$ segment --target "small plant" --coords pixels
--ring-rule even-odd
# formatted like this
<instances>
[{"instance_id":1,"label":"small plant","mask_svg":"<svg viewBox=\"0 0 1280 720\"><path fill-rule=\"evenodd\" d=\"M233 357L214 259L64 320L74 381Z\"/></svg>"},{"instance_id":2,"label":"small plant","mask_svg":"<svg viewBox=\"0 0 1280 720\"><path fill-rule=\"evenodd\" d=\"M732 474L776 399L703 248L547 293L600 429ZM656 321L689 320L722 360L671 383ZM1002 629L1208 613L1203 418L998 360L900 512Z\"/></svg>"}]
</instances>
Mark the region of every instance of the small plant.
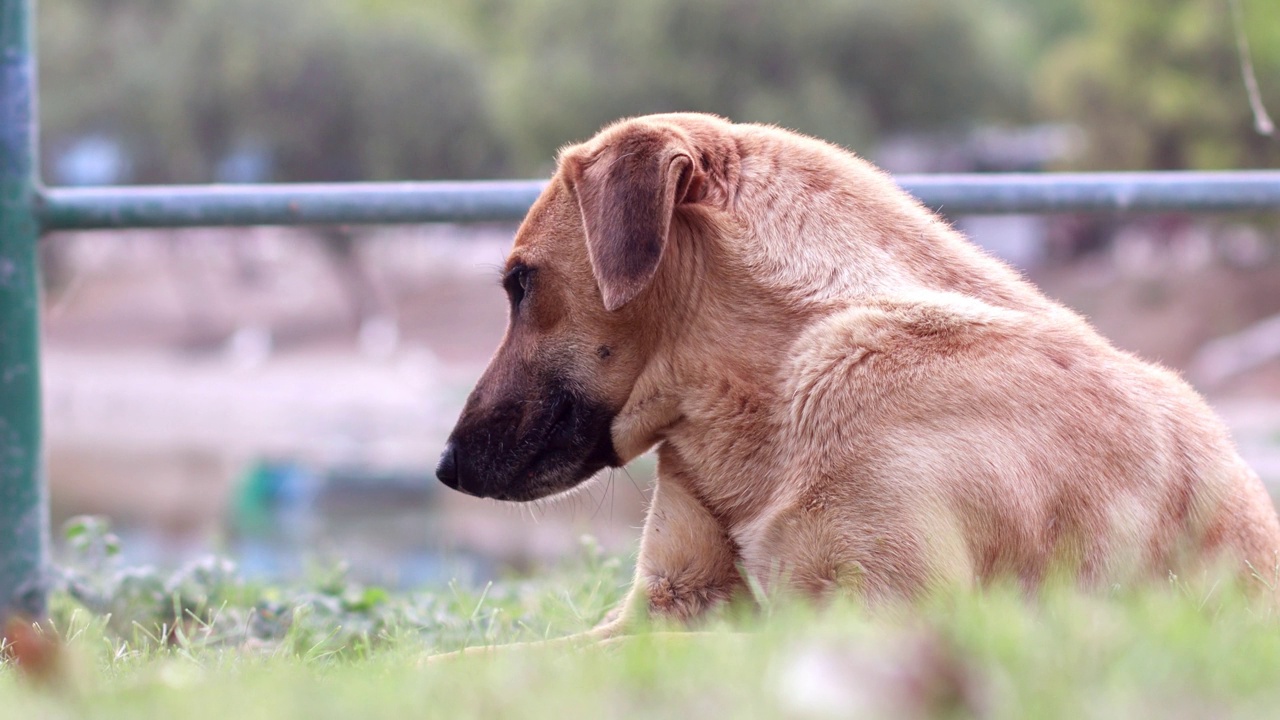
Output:
<instances>
[{"instance_id":1,"label":"small plant","mask_svg":"<svg viewBox=\"0 0 1280 720\"><path fill-rule=\"evenodd\" d=\"M284 654L312 661L349 655L363 656L394 641L413 641L422 649L454 649L465 645L504 642L512 638L535 639L582 630L594 624L620 599L628 571L588 536L582 537L580 555L571 566L545 572L543 584L516 579L470 589L457 584L411 593L398 593L352 581L344 564L313 568L304 583L285 585L248 582L231 559L212 555L198 558L171 573L152 566L128 566L121 557L120 541L104 518L80 517L67 522L63 530L67 551L57 570L54 625L68 628L73 614L87 612L100 620L125 653L160 648L229 648L261 654ZM543 586L548 581L564 588L550 595Z\"/></svg>"}]
</instances>

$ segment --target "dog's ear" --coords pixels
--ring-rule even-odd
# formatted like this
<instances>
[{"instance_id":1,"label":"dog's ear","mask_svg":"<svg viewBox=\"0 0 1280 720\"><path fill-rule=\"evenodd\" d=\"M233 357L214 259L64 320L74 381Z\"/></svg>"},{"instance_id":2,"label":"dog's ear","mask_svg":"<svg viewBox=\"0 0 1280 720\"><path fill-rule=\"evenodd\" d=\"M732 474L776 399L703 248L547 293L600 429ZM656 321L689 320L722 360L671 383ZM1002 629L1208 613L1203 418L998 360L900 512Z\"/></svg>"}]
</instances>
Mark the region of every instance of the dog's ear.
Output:
<instances>
[{"instance_id":1,"label":"dog's ear","mask_svg":"<svg viewBox=\"0 0 1280 720\"><path fill-rule=\"evenodd\" d=\"M629 137L589 160L570 160L576 164L570 170L583 219L590 262L607 310L611 312L625 305L641 293L653 279L665 250L675 207L682 203L697 202L703 195L705 176L689 153L672 138L642 135Z\"/></svg>"}]
</instances>

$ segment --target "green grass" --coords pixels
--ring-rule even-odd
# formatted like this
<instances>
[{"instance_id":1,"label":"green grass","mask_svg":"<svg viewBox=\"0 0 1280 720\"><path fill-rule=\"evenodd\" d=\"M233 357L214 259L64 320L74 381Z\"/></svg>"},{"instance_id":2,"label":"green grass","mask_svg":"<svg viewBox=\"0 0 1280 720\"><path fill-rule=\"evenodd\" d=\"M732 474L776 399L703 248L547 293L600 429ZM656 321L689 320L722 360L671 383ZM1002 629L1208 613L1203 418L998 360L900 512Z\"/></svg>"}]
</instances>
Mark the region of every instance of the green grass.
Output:
<instances>
[{"instance_id":1,"label":"green grass","mask_svg":"<svg viewBox=\"0 0 1280 720\"><path fill-rule=\"evenodd\" d=\"M1134 592L1088 593L1054 588L1033 599L1002 588L931 599L914 607L870 612L844 602L820 609L779 599L727 609L694 635L649 634L605 647L548 647L423 663L424 656L461 647L542 639L589 628L622 596L627 564L603 555L589 542L574 562L483 588L400 594L352 585L338 572L321 573L293 588L247 586L227 565L205 562L168 577L112 566L103 533L90 528L55 600L55 635L66 644L63 668L51 681L37 681L11 663L0 666L0 718L393 718L426 717L496 718L945 717L1276 717L1280 710L1280 619L1251 605L1235 590L1211 586L1195 590L1180 582Z\"/></svg>"}]
</instances>

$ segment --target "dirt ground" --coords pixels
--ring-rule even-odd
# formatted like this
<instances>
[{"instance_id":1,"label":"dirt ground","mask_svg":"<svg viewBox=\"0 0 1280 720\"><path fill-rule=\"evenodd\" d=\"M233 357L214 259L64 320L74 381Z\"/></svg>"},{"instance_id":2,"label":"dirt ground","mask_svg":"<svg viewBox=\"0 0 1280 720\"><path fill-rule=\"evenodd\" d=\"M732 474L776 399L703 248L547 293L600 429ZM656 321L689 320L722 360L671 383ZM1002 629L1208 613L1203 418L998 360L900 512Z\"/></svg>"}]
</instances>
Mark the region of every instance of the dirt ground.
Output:
<instances>
[{"instance_id":1,"label":"dirt ground","mask_svg":"<svg viewBox=\"0 0 1280 720\"><path fill-rule=\"evenodd\" d=\"M47 439L55 516L104 512L122 523L154 526L175 537L202 537L221 532L247 468L262 458L290 458L316 468L355 467L428 474L459 407L504 330L506 302L497 282L512 226L434 227L362 230L357 244L333 243L334 233L271 229L82 233L53 236L45 247L50 276L44 320ZM1280 260L1263 258L1242 266L1210 249L1193 252L1131 237L1111 251L1031 275L1050 294L1081 311L1121 347L1184 370L1206 342L1280 312ZM447 493L433 495L443 522L437 532L453 545L496 556L551 557L575 547L579 533L592 532L614 548L634 541L651 469L642 466L556 505L521 510ZM1268 480L1280 488L1280 363L1272 362L1207 390L1236 433L1243 452Z\"/></svg>"}]
</instances>

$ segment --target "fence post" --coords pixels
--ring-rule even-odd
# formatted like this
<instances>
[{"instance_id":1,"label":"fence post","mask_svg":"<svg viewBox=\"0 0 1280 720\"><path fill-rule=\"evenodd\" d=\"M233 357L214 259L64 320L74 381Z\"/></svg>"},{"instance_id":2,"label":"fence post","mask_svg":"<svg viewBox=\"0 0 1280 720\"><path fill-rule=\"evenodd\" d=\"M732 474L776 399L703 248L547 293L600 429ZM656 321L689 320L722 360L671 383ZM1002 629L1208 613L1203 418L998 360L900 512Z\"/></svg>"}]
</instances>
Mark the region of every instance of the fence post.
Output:
<instances>
[{"instance_id":1,"label":"fence post","mask_svg":"<svg viewBox=\"0 0 1280 720\"><path fill-rule=\"evenodd\" d=\"M0 0L0 231L0 622L11 613L42 619L46 611L46 567L49 531L48 505L42 442L39 351L39 305L40 295L37 247L40 229L36 214L36 109L33 0Z\"/></svg>"}]
</instances>

